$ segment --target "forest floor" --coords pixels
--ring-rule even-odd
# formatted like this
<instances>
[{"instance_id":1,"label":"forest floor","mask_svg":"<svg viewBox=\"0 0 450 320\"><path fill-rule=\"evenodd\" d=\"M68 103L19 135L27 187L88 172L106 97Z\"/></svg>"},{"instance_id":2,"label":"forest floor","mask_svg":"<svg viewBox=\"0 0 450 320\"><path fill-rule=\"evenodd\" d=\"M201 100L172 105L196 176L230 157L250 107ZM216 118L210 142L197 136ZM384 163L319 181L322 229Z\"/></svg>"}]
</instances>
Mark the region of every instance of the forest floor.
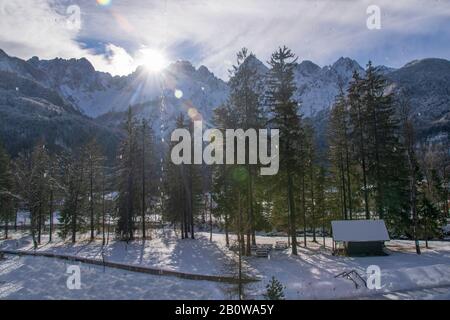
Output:
<instances>
[{"instance_id":1,"label":"forest floor","mask_svg":"<svg viewBox=\"0 0 450 320\"><path fill-rule=\"evenodd\" d=\"M387 256L375 257L347 257L331 255L331 239L326 238L326 247L322 248L322 237L315 243L308 238L307 248L300 246L298 256L290 255L290 249L278 251L272 250L268 258L244 257L244 270L246 274L262 280L245 286L245 296L249 299L261 299L268 281L273 276L285 286L284 292L287 299L450 299L450 242L431 241L429 249L422 248L422 255L416 255L412 241L394 240L386 243ZM0 299L225 299L236 298L236 285L229 285L211 281L190 280L173 277L146 274L52 258L8 255L0 263ZM211 243L207 232L198 232L196 240L188 239L182 240L170 229L154 231L153 240L137 240L127 243L111 240L103 247L100 237L91 243L85 235L75 244L57 238L49 244L46 235L37 251L84 257L101 260L103 255L107 261L196 274L215 275L237 275L236 254L225 246L225 235L215 232ZM344 271L354 270L366 280L366 270L369 265L377 265L381 271L381 289L368 290L360 281L358 289L351 280L335 276ZM12 234L11 239L0 241L0 250L34 251L30 236L18 232ZM81 290L69 290L65 284L69 276L66 272L69 265L79 265L81 270ZM286 241L283 237L256 236L258 244Z\"/></svg>"}]
</instances>

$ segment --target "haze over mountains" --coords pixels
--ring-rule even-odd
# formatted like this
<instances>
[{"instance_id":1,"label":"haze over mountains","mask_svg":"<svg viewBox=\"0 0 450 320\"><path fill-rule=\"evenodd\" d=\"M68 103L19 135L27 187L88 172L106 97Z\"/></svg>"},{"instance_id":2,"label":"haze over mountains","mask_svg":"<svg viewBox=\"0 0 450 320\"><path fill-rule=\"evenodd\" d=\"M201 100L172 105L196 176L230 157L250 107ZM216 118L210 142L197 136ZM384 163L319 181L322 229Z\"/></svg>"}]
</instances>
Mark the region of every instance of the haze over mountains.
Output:
<instances>
[{"instance_id":1,"label":"haze over mountains","mask_svg":"<svg viewBox=\"0 0 450 320\"><path fill-rule=\"evenodd\" d=\"M226 101L228 94L228 86L226 82L218 78L204 66L196 68L188 61L173 62L160 74L151 74L142 66L130 75L120 77L96 71L87 59L65 59L41 60L36 56L27 61L12 57L0 49L0 135L10 149L13 144L26 146L38 136L51 140L53 144L63 148L69 147L84 135L96 133L113 141L118 134L117 125L130 105L134 107L138 115L150 118L155 127L159 125L161 96L164 91L166 119L174 119L178 112L194 109L206 120L210 120L215 107ZM420 129L432 137L441 134L449 129L450 115L450 61L430 58L411 62L398 69L381 66L377 67L390 82L390 89L396 91L402 90L408 93ZM346 88L354 71L363 74L365 70L356 61L349 58L340 58L330 66L321 67L308 60L298 62L295 72L297 87L297 96L301 101L301 111L305 116L324 118L332 105L341 85ZM251 57L252 62L262 76L269 70L259 59ZM76 138L71 133L76 132Z\"/></svg>"}]
</instances>

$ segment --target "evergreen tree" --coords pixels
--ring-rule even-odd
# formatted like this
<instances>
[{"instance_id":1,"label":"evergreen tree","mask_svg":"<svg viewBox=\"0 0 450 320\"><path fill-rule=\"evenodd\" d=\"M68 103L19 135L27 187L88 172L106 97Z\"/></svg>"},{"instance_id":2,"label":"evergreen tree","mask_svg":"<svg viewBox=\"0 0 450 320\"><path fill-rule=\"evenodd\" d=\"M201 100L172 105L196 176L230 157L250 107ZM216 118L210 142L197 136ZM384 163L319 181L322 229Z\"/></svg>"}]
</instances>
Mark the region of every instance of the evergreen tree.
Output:
<instances>
[{"instance_id":1,"label":"evergreen tree","mask_svg":"<svg viewBox=\"0 0 450 320\"><path fill-rule=\"evenodd\" d=\"M376 211L380 219L384 218L386 212L395 213L402 209L404 193L403 195L405 177L406 173L400 164L404 162L403 151L398 139L399 126L392 93L387 93L387 82L383 76L369 62L366 69L365 77L361 83L363 93L362 100L362 104L366 114L366 123L365 127L368 135L367 156L367 172L369 181L375 188L375 205Z\"/></svg>"},{"instance_id":2,"label":"evergreen tree","mask_svg":"<svg viewBox=\"0 0 450 320\"><path fill-rule=\"evenodd\" d=\"M235 227L235 223L237 220L237 193L236 186L233 182L233 172L237 165L217 165L213 167L213 188L214 200L217 205L215 209L215 214L223 220L223 226L225 233L226 241L226 245L230 246L229 232ZM233 110L229 101L215 109L214 118L213 120L217 128L224 134L226 129L234 125L237 121L237 115L233 111ZM226 141L224 141L223 148L226 148Z\"/></svg>"},{"instance_id":3,"label":"evergreen tree","mask_svg":"<svg viewBox=\"0 0 450 320\"><path fill-rule=\"evenodd\" d=\"M422 236L425 240L426 248L430 248L428 242L430 239L442 237L442 225L446 222L443 218L439 210L428 198L424 193L419 197L420 199L419 204L417 209L418 211L418 223L420 227L420 232Z\"/></svg>"},{"instance_id":4,"label":"evergreen tree","mask_svg":"<svg viewBox=\"0 0 450 320\"><path fill-rule=\"evenodd\" d=\"M49 160L48 166L49 170L48 179L48 197L49 195L48 204L48 209L49 231L49 242L52 242L53 238L53 233L55 228L54 223L54 213L59 207L59 203L63 202L63 192L64 188L61 182L60 159L59 155L50 155Z\"/></svg>"},{"instance_id":5,"label":"evergreen tree","mask_svg":"<svg viewBox=\"0 0 450 320\"><path fill-rule=\"evenodd\" d=\"M253 129L257 130L263 127L265 123L264 113L262 106L262 81L255 64L255 58L253 54L248 52L248 49L244 48L237 53L236 63L230 71L230 78L229 82L230 88L230 96L228 100L228 105L229 111L234 116L221 119L221 127L228 129L242 129L245 131L249 129ZM244 193L246 200L244 205L245 207L246 217L245 221L246 245L245 255L251 255L251 244L256 245L255 232L255 211L256 201L254 191L258 170L257 163L250 163L250 148L246 148L245 160L246 160L244 167L247 173L246 185L246 189Z\"/></svg>"},{"instance_id":6,"label":"evergreen tree","mask_svg":"<svg viewBox=\"0 0 450 320\"><path fill-rule=\"evenodd\" d=\"M197 218L202 208L202 185L203 185L201 172L202 166L193 163L189 164L180 164L182 183L186 197L185 201L187 216L187 231L190 233L191 239L195 239L195 226ZM190 118L184 126L189 129L192 138L194 135L194 124L195 118ZM191 155L194 155L194 147L192 143Z\"/></svg>"},{"instance_id":7,"label":"evergreen tree","mask_svg":"<svg viewBox=\"0 0 450 320\"><path fill-rule=\"evenodd\" d=\"M317 242L316 235L316 199L315 186L317 178L317 163L316 165L317 158L315 144L315 134L314 129L312 125L309 121L305 121L303 127L304 133L304 137L303 139L305 147L305 158L306 160L304 164L306 168L307 174L305 171L308 190L308 205L310 221L309 224L312 229L313 238L313 242ZM305 236L306 234L306 221L305 223Z\"/></svg>"},{"instance_id":8,"label":"evergreen tree","mask_svg":"<svg viewBox=\"0 0 450 320\"><path fill-rule=\"evenodd\" d=\"M316 208L318 216L321 222L322 231L323 245L325 248L325 226L327 222L326 219L327 215L326 190L326 170L324 165L320 165L318 169L317 177L317 181L315 185L316 193Z\"/></svg>"},{"instance_id":9,"label":"evergreen tree","mask_svg":"<svg viewBox=\"0 0 450 320\"><path fill-rule=\"evenodd\" d=\"M99 211L100 201L100 179L104 161L104 157L100 147L94 138L83 147L83 156L86 162L86 173L87 175L86 180L88 184L88 194L90 236L91 242L95 237L95 231L98 227L100 219Z\"/></svg>"},{"instance_id":10,"label":"evergreen tree","mask_svg":"<svg viewBox=\"0 0 450 320\"><path fill-rule=\"evenodd\" d=\"M118 200L118 223L116 231L121 240L129 241L134 239L134 221L135 217L138 213L140 188L138 176L138 168L140 165L137 160L139 160L137 142L138 138L136 121L133 116L131 108L129 108L126 121L124 125L125 137L120 147L118 161L118 187L119 193Z\"/></svg>"},{"instance_id":11,"label":"evergreen tree","mask_svg":"<svg viewBox=\"0 0 450 320\"><path fill-rule=\"evenodd\" d=\"M185 201L185 192L183 187L180 166L174 164L171 159L171 151L178 142L171 142L165 162L165 166L164 186L165 192L164 207L165 219L174 224L178 223L180 224L181 236L183 238L187 237L187 215ZM176 120L176 129L184 128L185 124L184 116L181 113Z\"/></svg>"},{"instance_id":12,"label":"evergreen tree","mask_svg":"<svg viewBox=\"0 0 450 320\"><path fill-rule=\"evenodd\" d=\"M344 219L352 219L353 207L354 202L353 198L351 172L352 165L351 158L351 152L349 144L349 117L347 107L347 101L341 88L340 94L336 97L336 101L331 111L328 135L329 149L330 158L335 181L340 194L342 215Z\"/></svg>"},{"instance_id":13,"label":"evergreen tree","mask_svg":"<svg viewBox=\"0 0 450 320\"><path fill-rule=\"evenodd\" d=\"M64 187L64 202L59 219L60 225L59 235L64 239L70 234L72 243L75 243L77 239L77 233L84 229L86 222L86 218L84 210L86 201L88 198L85 196L89 194L89 185L86 181L86 160L81 152L78 152L74 154L64 154L62 157L63 183Z\"/></svg>"},{"instance_id":14,"label":"evergreen tree","mask_svg":"<svg viewBox=\"0 0 450 320\"><path fill-rule=\"evenodd\" d=\"M266 286L266 290L267 290L264 296L267 300L283 300L284 298L284 294L283 289L284 291L284 287L273 275L271 279L271 280Z\"/></svg>"},{"instance_id":15,"label":"evergreen tree","mask_svg":"<svg viewBox=\"0 0 450 320\"><path fill-rule=\"evenodd\" d=\"M41 241L42 227L45 222L44 212L48 203L48 177L49 171L48 169L49 159L46 147L41 140L34 148L31 153L21 153L15 163L15 170L16 182L20 186L20 196L25 206L30 210L30 225L32 238L35 249Z\"/></svg>"},{"instance_id":16,"label":"evergreen tree","mask_svg":"<svg viewBox=\"0 0 450 320\"><path fill-rule=\"evenodd\" d=\"M0 142L0 222L4 222L5 238L6 240L8 237L8 232L9 224L13 217L13 212L15 208L14 202L16 201L16 197L14 193L14 179L12 170L11 165L11 161L6 151Z\"/></svg>"},{"instance_id":17,"label":"evergreen tree","mask_svg":"<svg viewBox=\"0 0 450 320\"><path fill-rule=\"evenodd\" d=\"M409 181L409 203L410 217L412 221L412 233L415 243L416 254L421 254L418 237L419 230L418 229L419 224L417 208L417 186L419 171L417 160L415 147L416 141L416 135L414 126L412 120L411 109L409 101L404 98L400 103L400 110L402 130L402 139L406 155Z\"/></svg>"},{"instance_id":18,"label":"evergreen tree","mask_svg":"<svg viewBox=\"0 0 450 320\"><path fill-rule=\"evenodd\" d=\"M202 186L201 165L183 163L176 166L171 160L170 154L172 148L170 148L166 161L167 162L166 169L165 185L167 197L165 200L166 215L174 222L178 222L181 224L182 238L188 238L189 234L193 240L195 237L195 228L196 218L202 209ZM176 123L176 128L189 130L193 137L193 121L186 121L181 113L177 118ZM178 142L171 142L173 147ZM191 150L191 155L193 154L193 150Z\"/></svg>"},{"instance_id":19,"label":"evergreen tree","mask_svg":"<svg viewBox=\"0 0 450 320\"><path fill-rule=\"evenodd\" d=\"M297 154L301 145L301 132L299 110L299 103L295 100L294 95L296 88L294 77L294 71L296 60L295 55L285 46L273 53L269 62L271 68L268 74L266 98L271 113L270 126L280 129L280 144L279 148L280 160L280 171L278 175L284 180L287 193L287 199L290 227L290 235L292 239L292 254L297 255L297 250L296 227L297 226L294 193L294 187L293 176L296 170L298 163Z\"/></svg>"},{"instance_id":20,"label":"evergreen tree","mask_svg":"<svg viewBox=\"0 0 450 320\"><path fill-rule=\"evenodd\" d=\"M151 205L152 196L155 190L155 186L151 182L154 176L153 163L157 160L153 158L153 139L151 127L146 119L142 119L140 128L139 151L139 159L141 165L139 169L139 176L141 188L141 218L142 236L145 241L147 236L146 229L146 214Z\"/></svg>"},{"instance_id":21,"label":"evergreen tree","mask_svg":"<svg viewBox=\"0 0 450 320\"><path fill-rule=\"evenodd\" d=\"M350 142L352 145L356 146L353 155L360 165L362 180L362 191L364 198L364 210L366 219L370 219L369 198L368 164L368 152L369 138L367 128L367 118L368 116L367 111L363 102L363 81L355 70L352 81L348 90L348 99L350 119L351 126L349 134ZM343 182L343 194L345 189ZM343 202L345 203L345 198Z\"/></svg>"}]
</instances>

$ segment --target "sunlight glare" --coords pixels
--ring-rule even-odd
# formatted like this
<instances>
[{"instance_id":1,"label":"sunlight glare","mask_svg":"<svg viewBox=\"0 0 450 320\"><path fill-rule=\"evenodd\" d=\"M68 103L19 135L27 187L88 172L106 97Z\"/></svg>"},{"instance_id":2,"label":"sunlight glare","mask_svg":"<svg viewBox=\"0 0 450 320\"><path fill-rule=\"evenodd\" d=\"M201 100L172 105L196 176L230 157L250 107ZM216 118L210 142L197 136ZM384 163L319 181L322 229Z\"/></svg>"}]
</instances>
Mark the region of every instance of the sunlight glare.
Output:
<instances>
[{"instance_id":1,"label":"sunlight glare","mask_svg":"<svg viewBox=\"0 0 450 320\"><path fill-rule=\"evenodd\" d=\"M140 49L140 53L139 64L140 64L144 65L149 71L154 72L159 72L167 66L168 62L166 58L162 52L154 49L146 48L141 50Z\"/></svg>"}]
</instances>

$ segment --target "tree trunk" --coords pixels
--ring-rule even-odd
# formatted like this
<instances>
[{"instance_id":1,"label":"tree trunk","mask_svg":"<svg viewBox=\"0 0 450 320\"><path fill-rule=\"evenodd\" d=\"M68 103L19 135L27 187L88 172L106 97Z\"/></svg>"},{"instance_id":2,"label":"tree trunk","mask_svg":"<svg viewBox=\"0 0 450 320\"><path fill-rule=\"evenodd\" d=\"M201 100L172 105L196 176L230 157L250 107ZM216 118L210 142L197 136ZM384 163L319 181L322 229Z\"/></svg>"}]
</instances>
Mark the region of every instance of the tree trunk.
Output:
<instances>
[{"instance_id":1,"label":"tree trunk","mask_svg":"<svg viewBox=\"0 0 450 320\"><path fill-rule=\"evenodd\" d=\"M375 110L375 107L372 106L373 113L374 129L375 154L376 168L376 172L377 180L376 184L377 194L377 198L376 200L379 219L383 219L384 215L383 216L382 197L382 187L380 181L381 181L380 166L379 148L378 133L378 121L377 114Z\"/></svg>"},{"instance_id":2,"label":"tree trunk","mask_svg":"<svg viewBox=\"0 0 450 320\"><path fill-rule=\"evenodd\" d=\"M290 229L292 244L292 253L293 255L297 255L297 246L296 231L295 206L293 192L293 187L292 176L289 170L288 173L288 182L287 186L288 196L288 205L290 220ZM306 246L306 241L305 244Z\"/></svg>"},{"instance_id":3,"label":"tree trunk","mask_svg":"<svg viewBox=\"0 0 450 320\"><path fill-rule=\"evenodd\" d=\"M53 224L53 189L51 189L50 192L50 196L49 213L49 220L50 218L49 225L49 242L52 242Z\"/></svg>"},{"instance_id":4,"label":"tree trunk","mask_svg":"<svg viewBox=\"0 0 450 320\"><path fill-rule=\"evenodd\" d=\"M228 216L229 215L225 214L225 232L226 242L226 246L229 247L229 225Z\"/></svg>"},{"instance_id":5,"label":"tree trunk","mask_svg":"<svg viewBox=\"0 0 450 320\"><path fill-rule=\"evenodd\" d=\"M326 245L325 232L325 210L323 210L322 217L322 229L323 243L324 249Z\"/></svg>"},{"instance_id":6,"label":"tree trunk","mask_svg":"<svg viewBox=\"0 0 450 320\"><path fill-rule=\"evenodd\" d=\"M145 197L146 193L145 184L146 180L145 169L145 132L146 126L144 121L143 125L142 146L142 169L141 167L142 173L142 218L141 216L142 222L142 236L144 241L146 238L146 229L145 216L146 206Z\"/></svg>"},{"instance_id":7,"label":"tree trunk","mask_svg":"<svg viewBox=\"0 0 450 320\"><path fill-rule=\"evenodd\" d=\"M352 210L352 197L351 188L350 167L350 159L348 147L347 132L345 128L344 134L344 138L345 154L346 169L347 177L347 186L348 190L347 191L348 203L349 219L352 220Z\"/></svg>"},{"instance_id":8,"label":"tree trunk","mask_svg":"<svg viewBox=\"0 0 450 320\"><path fill-rule=\"evenodd\" d=\"M190 179L189 183L190 185L189 200L190 208L189 206L190 220L190 225L191 239L195 239L194 226L194 199L193 184L192 169L194 168L191 168L190 173Z\"/></svg>"},{"instance_id":9,"label":"tree trunk","mask_svg":"<svg viewBox=\"0 0 450 320\"><path fill-rule=\"evenodd\" d=\"M213 227L212 218L213 205L212 200L213 202L212 193L210 193L210 208L209 213L210 229L210 242L212 242Z\"/></svg>"},{"instance_id":10,"label":"tree trunk","mask_svg":"<svg viewBox=\"0 0 450 320\"><path fill-rule=\"evenodd\" d=\"M362 118L360 106L358 104L358 118L359 126L360 146L361 158L361 167L363 175L364 196L365 208L365 213L366 219L370 219L370 215L368 199L367 181L366 162L366 158L364 146L364 136L362 122Z\"/></svg>"},{"instance_id":11,"label":"tree trunk","mask_svg":"<svg viewBox=\"0 0 450 320\"><path fill-rule=\"evenodd\" d=\"M305 249L307 246L307 230L306 211L306 204L305 191L306 187L305 180L305 173L303 168L302 170L302 189L301 193L302 201L302 205L303 225L303 233L304 243Z\"/></svg>"},{"instance_id":12,"label":"tree trunk","mask_svg":"<svg viewBox=\"0 0 450 320\"><path fill-rule=\"evenodd\" d=\"M240 243L239 248L239 252L238 275L239 273L238 280L239 278L238 284L238 288L239 300L242 300L243 296L242 274L242 257L244 244L242 243L242 246ZM242 222L242 218L240 190L238 193L238 233L240 236L239 238L240 242L244 242L243 241L243 236L241 232L242 226L241 227Z\"/></svg>"},{"instance_id":13,"label":"tree trunk","mask_svg":"<svg viewBox=\"0 0 450 320\"><path fill-rule=\"evenodd\" d=\"M9 223L8 218L6 218L5 221L5 239L8 239Z\"/></svg>"},{"instance_id":14,"label":"tree trunk","mask_svg":"<svg viewBox=\"0 0 450 320\"><path fill-rule=\"evenodd\" d=\"M418 228L418 222L416 202L417 202L416 174L416 170L415 168L413 151L409 147L408 154L408 159L410 171L410 205L412 214L413 222L413 235L415 243L416 253L421 254L417 232Z\"/></svg>"},{"instance_id":15,"label":"tree trunk","mask_svg":"<svg viewBox=\"0 0 450 320\"><path fill-rule=\"evenodd\" d=\"M105 187L104 174L103 172L102 179L102 245L104 246L106 241L105 234L106 213L105 198Z\"/></svg>"},{"instance_id":16,"label":"tree trunk","mask_svg":"<svg viewBox=\"0 0 450 320\"><path fill-rule=\"evenodd\" d=\"M72 224L72 243L75 243L76 241L76 237L77 221L77 215L76 208L74 212L73 211Z\"/></svg>"},{"instance_id":17,"label":"tree trunk","mask_svg":"<svg viewBox=\"0 0 450 320\"><path fill-rule=\"evenodd\" d=\"M313 242L317 242L316 235L316 230L315 211L315 207L314 188L314 181L313 183L314 175L314 170L312 162L312 160L310 166L311 166L310 171L310 178L311 202L312 225L313 231Z\"/></svg>"},{"instance_id":18,"label":"tree trunk","mask_svg":"<svg viewBox=\"0 0 450 320\"><path fill-rule=\"evenodd\" d=\"M93 160L91 158L90 163L90 182L89 180L90 186L90 240L93 241L95 236L94 233L94 204L93 185L93 166L92 162Z\"/></svg>"},{"instance_id":19,"label":"tree trunk","mask_svg":"<svg viewBox=\"0 0 450 320\"><path fill-rule=\"evenodd\" d=\"M346 220L348 219L347 210L347 203L346 186L345 181L344 168L342 160L342 154L340 157L340 166L339 170L341 174L341 179L342 187L341 185L342 195L342 199L344 220Z\"/></svg>"},{"instance_id":20,"label":"tree trunk","mask_svg":"<svg viewBox=\"0 0 450 320\"><path fill-rule=\"evenodd\" d=\"M36 213L36 208L34 208L30 210L30 225L32 238L33 244L34 249L36 249L38 245L37 241L36 240L36 217L37 211Z\"/></svg>"},{"instance_id":21,"label":"tree trunk","mask_svg":"<svg viewBox=\"0 0 450 320\"><path fill-rule=\"evenodd\" d=\"M17 226L18 212L17 214L18 210L17 204L15 204L14 208L15 212L14 225L14 231L17 232Z\"/></svg>"},{"instance_id":22,"label":"tree trunk","mask_svg":"<svg viewBox=\"0 0 450 320\"><path fill-rule=\"evenodd\" d=\"M443 174L444 190L444 217L445 219L449 218L449 203L448 184L446 174L446 167L444 166Z\"/></svg>"},{"instance_id":23,"label":"tree trunk","mask_svg":"<svg viewBox=\"0 0 450 320\"><path fill-rule=\"evenodd\" d=\"M38 243L40 246L41 242L41 238L42 226L42 206L40 202L39 206L38 217Z\"/></svg>"}]
</instances>

